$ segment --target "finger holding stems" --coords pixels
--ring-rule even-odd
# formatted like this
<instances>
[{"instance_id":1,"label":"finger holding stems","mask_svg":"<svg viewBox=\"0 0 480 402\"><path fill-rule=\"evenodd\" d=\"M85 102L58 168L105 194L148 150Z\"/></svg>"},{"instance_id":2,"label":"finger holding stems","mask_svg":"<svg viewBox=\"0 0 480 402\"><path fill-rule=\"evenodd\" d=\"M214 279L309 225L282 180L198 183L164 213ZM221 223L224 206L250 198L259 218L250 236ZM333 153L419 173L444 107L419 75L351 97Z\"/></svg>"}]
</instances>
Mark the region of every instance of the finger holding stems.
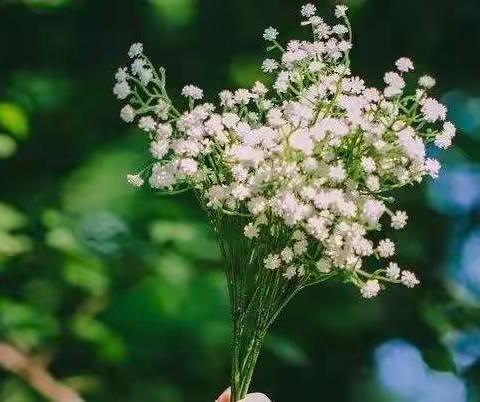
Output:
<instances>
[{"instance_id":1,"label":"finger holding stems","mask_svg":"<svg viewBox=\"0 0 480 402\"><path fill-rule=\"evenodd\" d=\"M271 402L271 400L265 395L261 393L253 393L246 395L246 397L240 401L237 402ZM230 388L227 388L220 396L215 402L230 402L231 396L231 392Z\"/></svg>"}]
</instances>

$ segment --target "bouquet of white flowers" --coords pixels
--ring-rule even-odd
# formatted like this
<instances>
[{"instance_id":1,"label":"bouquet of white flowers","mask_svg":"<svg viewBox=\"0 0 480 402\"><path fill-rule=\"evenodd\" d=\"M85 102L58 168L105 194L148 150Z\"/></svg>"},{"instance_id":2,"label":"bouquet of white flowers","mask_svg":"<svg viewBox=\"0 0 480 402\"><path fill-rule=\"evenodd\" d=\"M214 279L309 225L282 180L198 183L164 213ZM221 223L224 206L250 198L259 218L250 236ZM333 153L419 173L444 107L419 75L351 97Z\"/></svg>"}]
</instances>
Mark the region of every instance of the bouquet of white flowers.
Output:
<instances>
[{"instance_id":1,"label":"bouquet of white flowers","mask_svg":"<svg viewBox=\"0 0 480 402\"><path fill-rule=\"evenodd\" d=\"M308 4L301 8L302 25L311 27L312 40L290 40L284 48L277 40L278 31L271 27L263 32L269 51L279 53L278 57L266 58L261 67L264 72L275 74L271 88L257 81L251 89L224 90L219 94L220 104L202 103L203 91L194 85L186 85L181 92L188 102L187 111L179 111L168 96L164 69L154 67L144 53L141 43L134 43L128 52L133 64L117 71L114 95L129 102L120 112L126 122L138 121L138 127L147 133L153 162L137 174L128 175L128 181L135 186L142 186L146 177L152 188L171 194L192 190L208 216L223 254L233 322L232 365L232 402L241 399L247 393L264 337L281 310L302 289L335 277L358 287L363 298L372 298L390 282L412 287L419 283L413 272L401 269L393 260L396 244L381 235L382 222L401 230L407 223L407 214L392 207L394 200L389 193L396 188L420 183L425 176L438 177L440 162L426 156L426 144L432 143L441 148L448 148L455 134L455 127L446 120L446 107L426 94L436 81L427 75L419 79L417 88L407 92L405 75L415 67L409 58L399 58L395 70L384 74L385 89L368 88L362 78L351 74L349 53L352 46L352 33L345 6L335 8L336 25L331 26L318 16L314 5Z\"/></svg>"}]
</instances>

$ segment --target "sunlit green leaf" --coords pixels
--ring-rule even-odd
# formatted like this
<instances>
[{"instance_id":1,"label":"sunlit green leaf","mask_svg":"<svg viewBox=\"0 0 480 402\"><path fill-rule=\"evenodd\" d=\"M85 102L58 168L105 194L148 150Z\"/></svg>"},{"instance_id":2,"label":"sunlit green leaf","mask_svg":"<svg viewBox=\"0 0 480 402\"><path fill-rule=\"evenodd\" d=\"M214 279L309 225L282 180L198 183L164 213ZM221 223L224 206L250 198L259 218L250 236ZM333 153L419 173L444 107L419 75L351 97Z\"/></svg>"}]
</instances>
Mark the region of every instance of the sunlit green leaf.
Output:
<instances>
[{"instance_id":1,"label":"sunlit green leaf","mask_svg":"<svg viewBox=\"0 0 480 402\"><path fill-rule=\"evenodd\" d=\"M158 12L167 26L173 26L173 27L186 25L190 23L195 14L196 8L196 0L150 0L154 10Z\"/></svg>"},{"instance_id":2,"label":"sunlit green leaf","mask_svg":"<svg viewBox=\"0 0 480 402\"><path fill-rule=\"evenodd\" d=\"M8 135L0 134L0 158L7 158L11 156L15 153L17 149L17 145L15 141L9 136Z\"/></svg>"},{"instance_id":3,"label":"sunlit green leaf","mask_svg":"<svg viewBox=\"0 0 480 402\"><path fill-rule=\"evenodd\" d=\"M194 256L199 258L214 259L219 259L219 251L217 246L207 229L207 226L194 223L163 221L152 223L150 230L150 234L153 240L160 244L164 244L173 243L182 253Z\"/></svg>"},{"instance_id":4,"label":"sunlit green leaf","mask_svg":"<svg viewBox=\"0 0 480 402\"><path fill-rule=\"evenodd\" d=\"M142 162L138 155L126 148L119 150L104 150L94 156L72 174L66 184L63 199L63 203L67 211L76 214L81 214L89 212L108 209L117 212L119 211L126 214L135 214L131 207L132 198L136 192L126 183L126 174L141 168Z\"/></svg>"},{"instance_id":5,"label":"sunlit green leaf","mask_svg":"<svg viewBox=\"0 0 480 402\"><path fill-rule=\"evenodd\" d=\"M11 133L19 138L25 138L28 134L29 130L29 126L28 117L23 109L19 106L13 103L0 103L0 126Z\"/></svg>"},{"instance_id":6,"label":"sunlit green leaf","mask_svg":"<svg viewBox=\"0 0 480 402\"><path fill-rule=\"evenodd\" d=\"M75 286L82 288L93 295L100 295L105 292L109 285L109 279L102 265L91 261L83 263L75 260L65 264L63 273L67 282Z\"/></svg>"},{"instance_id":7,"label":"sunlit green leaf","mask_svg":"<svg viewBox=\"0 0 480 402\"><path fill-rule=\"evenodd\" d=\"M77 239L74 234L70 229L62 227L58 227L51 230L47 233L46 238L46 243L50 246L57 249L69 252L74 253L82 252L82 249Z\"/></svg>"},{"instance_id":8,"label":"sunlit green leaf","mask_svg":"<svg viewBox=\"0 0 480 402\"><path fill-rule=\"evenodd\" d=\"M9 257L24 253L32 249L32 243L30 238L24 235L15 235L8 233L0 231L0 257L4 256Z\"/></svg>"},{"instance_id":9,"label":"sunlit green leaf","mask_svg":"<svg viewBox=\"0 0 480 402\"><path fill-rule=\"evenodd\" d=\"M7 231L21 228L25 226L28 221L25 215L22 214L12 207L4 203L0 202L0 228Z\"/></svg>"}]
</instances>

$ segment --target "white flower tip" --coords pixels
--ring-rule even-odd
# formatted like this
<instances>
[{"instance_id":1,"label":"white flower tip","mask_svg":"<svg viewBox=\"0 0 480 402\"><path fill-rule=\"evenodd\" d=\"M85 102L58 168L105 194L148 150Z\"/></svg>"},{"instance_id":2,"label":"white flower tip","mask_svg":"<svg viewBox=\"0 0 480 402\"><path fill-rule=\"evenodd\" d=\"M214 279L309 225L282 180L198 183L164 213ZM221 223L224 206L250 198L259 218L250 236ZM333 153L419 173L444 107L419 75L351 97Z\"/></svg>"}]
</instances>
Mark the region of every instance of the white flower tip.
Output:
<instances>
[{"instance_id":1,"label":"white flower tip","mask_svg":"<svg viewBox=\"0 0 480 402\"><path fill-rule=\"evenodd\" d=\"M134 58L141 55L143 52L143 44L139 42L135 42L137 43L133 43L130 47L128 54L130 58Z\"/></svg>"},{"instance_id":2,"label":"white flower tip","mask_svg":"<svg viewBox=\"0 0 480 402\"><path fill-rule=\"evenodd\" d=\"M127 180L129 184L135 187L141 187L144 183L144 181L139 174L131 175L133 174L128 174L127 176Z\"/></svg>"},{"instance_id":3,"label":"white flower tip","mask_svg":"<svg viewBox=\"0 0 480 402\"><path fill-rule=\"evenodd\" d=\"M269 28L265 29L263 36L266 41L273 41L277 38L278 34L278 30L272 27L267 27Z\"/></svg>"},{"instance_id":4,"label":"white flower tip","mask_svg":"<svg viewBox=\"0 0 480 402\"><path fill-rule=\"evenodd\" d=\"M374 297L377 296L381 289L380 285L378 281L379 280L373 279L375 280L368 280L363 286L360 290L362 297L369 299Z\"/></svg>"},{"instance_id":5,"label":"white flower tip","mask_svg":"<svg viewBox=\"0 0 480 402\"><path fill-rule=\"evenodd\" d=\"M346 16L346 12L348 9L349 8L345 5L337 5L335 9L335 16L338 18L344 17Z\"/></svg>"}]
</instances>

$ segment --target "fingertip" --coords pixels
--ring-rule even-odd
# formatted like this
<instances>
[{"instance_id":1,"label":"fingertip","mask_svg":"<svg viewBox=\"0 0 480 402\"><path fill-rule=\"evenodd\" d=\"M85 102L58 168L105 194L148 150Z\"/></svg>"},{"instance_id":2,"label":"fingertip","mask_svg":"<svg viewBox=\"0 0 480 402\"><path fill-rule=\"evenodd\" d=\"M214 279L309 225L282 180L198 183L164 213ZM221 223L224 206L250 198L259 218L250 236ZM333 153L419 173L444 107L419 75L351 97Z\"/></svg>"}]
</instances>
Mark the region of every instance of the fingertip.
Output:
<instances>
[{"instance_id":1,"label":"fingertip","mask_svg":"<svg viewBox=\"0 0 480 402\"><path fill-rule=\"evenodd\" d=\"M217 402L230 402L231 394L231 388L229 387L224 391L216 401Z\"/></svg>"},{"instance_id":2,"label":"fingertip","mask_svg":"<svg viewBox=\"0 0 480 402\"><path fill-rule=\"evenodd\" d=\"M271 401L265 394L259 393L251 393L253 394L249 394L242 400L238 402L271 402Z\"/></svg>"}]
</instances>

